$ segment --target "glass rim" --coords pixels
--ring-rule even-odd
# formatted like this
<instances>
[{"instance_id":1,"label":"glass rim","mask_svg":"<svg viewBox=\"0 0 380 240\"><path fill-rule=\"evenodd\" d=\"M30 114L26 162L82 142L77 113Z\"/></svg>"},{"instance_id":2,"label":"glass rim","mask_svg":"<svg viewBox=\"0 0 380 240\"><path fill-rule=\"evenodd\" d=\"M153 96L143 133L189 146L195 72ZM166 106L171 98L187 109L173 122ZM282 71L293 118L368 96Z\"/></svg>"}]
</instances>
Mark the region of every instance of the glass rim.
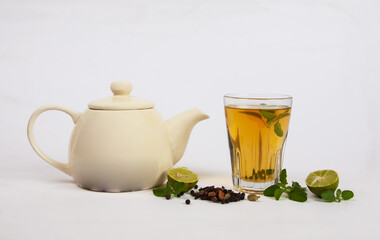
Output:
<instances>
[{"instance_id":1,"label":"glass rim","mask_svg":"<svg viewBox=\"0 0 380 240\"><path fill-rule=\"evenodd\" d=\"M269 94L251 93L230 93L224 95L224 98L240 99L255 100L292 100L293 98L292 96L283 94Z\"/></svg>"}]
</instances>

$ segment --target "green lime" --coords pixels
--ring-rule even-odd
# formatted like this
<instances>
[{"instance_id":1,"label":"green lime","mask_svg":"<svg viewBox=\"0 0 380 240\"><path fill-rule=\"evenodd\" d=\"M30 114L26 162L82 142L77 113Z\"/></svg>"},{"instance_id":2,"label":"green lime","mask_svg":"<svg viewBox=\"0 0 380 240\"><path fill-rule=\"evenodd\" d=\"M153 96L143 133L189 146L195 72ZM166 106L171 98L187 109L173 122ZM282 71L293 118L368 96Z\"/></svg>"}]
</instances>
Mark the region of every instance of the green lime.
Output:
<instances>
[{"instance_id":1,"label":"green lime","mask_svg":"<svg viewBox=\"0 0 380 240\"><path fill-rule=\"evenodd\" d=\"M183 166L182 168L173 168L168 170L167 175L168 181L171 186L172 186L177 182L181 182L185 183L185 187L183 191L184 192L186 192L192 189L197 183L199 179L198 175L192 172Z\"/></svg>"},{"instance_id":2,"label":"green lime","mask_svg":"<svg viewBox=\"0 0 380 240\"><path fill-rule=\"evenodd\" d=\"M334 192L337 188L339 184L339 177L337 173L333 170L319 170L317 171L311 172L308 176L305 181L310 191L320 197L323 192L328 190L332 190Z\"/></svg>"}]
</instances>

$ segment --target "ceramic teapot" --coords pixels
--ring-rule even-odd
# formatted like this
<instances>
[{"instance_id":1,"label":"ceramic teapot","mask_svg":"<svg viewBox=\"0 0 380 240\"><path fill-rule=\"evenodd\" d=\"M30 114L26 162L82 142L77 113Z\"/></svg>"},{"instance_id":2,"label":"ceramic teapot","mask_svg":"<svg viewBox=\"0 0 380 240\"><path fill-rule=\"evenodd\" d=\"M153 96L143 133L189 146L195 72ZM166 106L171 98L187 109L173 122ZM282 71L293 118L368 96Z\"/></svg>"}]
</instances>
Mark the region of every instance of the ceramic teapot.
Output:
<instances>
[{"instance_id":1,"label":"ceramic teapot","mask_svg":"<svg viewBox=\"0 0 380 240\"><path fill-rule=\"evenodd\" d=\"M31 116L27 128L28 138L32 147L39 156L53 166L72 177L77 185L83 188L96 191L112 192L133 191L151 188L160 185L166 180L166 171L179 161L184 153L193 126L200 121L209 117L198 109L192 109L179 114L165 121L154 107L154 103L146 99L130 96L132 85L128 82L112 82L111 87L114 96L89 103L89 107L85 112L81 113L61 106L51 105L44 106L36 110ZM36 144L33 133L33 127L38 115L49 110L56 110L64 112L70 115L75 125L71 137L69 148L69 159L67 164L55 161L46 155Z\"/></svg>"}]
</instances>

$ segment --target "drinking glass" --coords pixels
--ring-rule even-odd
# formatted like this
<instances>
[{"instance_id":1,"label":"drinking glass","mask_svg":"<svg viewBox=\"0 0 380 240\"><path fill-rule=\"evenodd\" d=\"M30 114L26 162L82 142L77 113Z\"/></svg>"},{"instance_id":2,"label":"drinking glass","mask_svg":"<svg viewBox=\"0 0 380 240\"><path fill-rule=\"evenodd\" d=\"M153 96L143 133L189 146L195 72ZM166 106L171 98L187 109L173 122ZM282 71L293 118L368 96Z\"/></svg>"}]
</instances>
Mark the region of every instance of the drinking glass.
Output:
<instances>
[{"instance_id":1,"label":"drinking glass","mask_svg":"<svg viewBox=\"0 0 380 240\"><path fill-rule=\"evenodd\" d=\"M287 137L290 117L292 109L292 97L287 95L240 94L226 94L224 98L225 113L232 170L232 176L234 189L243 192L262 192L268 187L278 182L280 173L282 169L285 145Z\"/></svg>"}]
</instances>

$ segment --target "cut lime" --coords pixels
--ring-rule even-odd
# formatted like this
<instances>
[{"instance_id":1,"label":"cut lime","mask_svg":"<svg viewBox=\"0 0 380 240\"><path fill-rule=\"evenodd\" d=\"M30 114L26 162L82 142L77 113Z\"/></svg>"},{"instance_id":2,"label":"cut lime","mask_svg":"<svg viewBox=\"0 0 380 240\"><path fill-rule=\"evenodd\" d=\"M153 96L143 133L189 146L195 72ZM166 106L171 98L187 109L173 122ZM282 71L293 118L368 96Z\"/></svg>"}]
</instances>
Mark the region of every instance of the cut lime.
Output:
<instances>
[{"instance_id":1,"label":"cut lime","mask_svg":"<svg viewBox=\"0 0 380 240\"><path fill-rule=\"evenodd\" d=\"M181 182L185 183L185 187L183 191L184 192L186 192L192 189L197 183L199 179L198 175L192 172L186 168L182 167L183 168L173 168L168 170L167 175L168 181L171 186L173 186L177 182Z\"/></svg>"},{"instance_id":2,"label":"cut lime","mask_svg":"<svg viewBox=\"0 0 380 240\"><path fill-rule=\"evenodd\" d=\"M310 191L320 197L323 192L328 190L332 190L334 192L337 188L339 184L339 178L338 173L332 170L317 170L319 171L312 172L309 174L305 181Z\"/></svg>"}]
</instances>

